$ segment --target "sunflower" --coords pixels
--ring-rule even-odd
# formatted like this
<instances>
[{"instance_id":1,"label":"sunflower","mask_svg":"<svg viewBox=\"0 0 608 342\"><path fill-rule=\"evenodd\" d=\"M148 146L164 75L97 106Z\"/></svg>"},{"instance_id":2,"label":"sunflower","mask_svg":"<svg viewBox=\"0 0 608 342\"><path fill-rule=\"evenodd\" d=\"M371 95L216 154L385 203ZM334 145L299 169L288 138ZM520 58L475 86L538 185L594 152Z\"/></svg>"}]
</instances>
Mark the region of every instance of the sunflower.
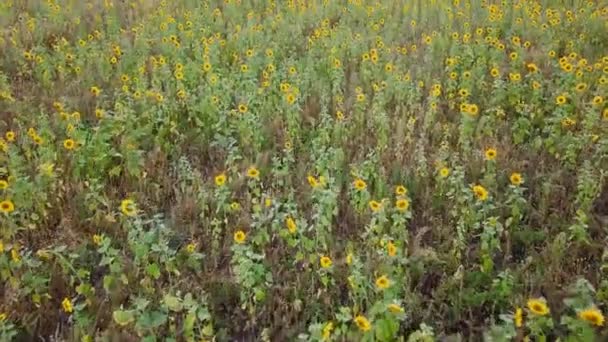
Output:
<instances>
[{"instance_id":1,"label":"sunflower","mask_svg":"<svg viewBox=\"0 0 608 342\"><path fill-rule=\"evenodd\" d=\"M73 311L73 306L71 300L67 298L64 298L61 304L62 304L62 308L65 313L72 313Z\"/></svg>"},{"instance_id":2,"label":"sunflower","mask_svg":"<svg viewBox=\"0 0 608 342\"><path fill-rule=\"evenodd\" d=\"M387 244L386 248L387 250L387 254L392 257L396 256L397 252L397 248L395 244L393 242L389 241Z\"/></svg>"},{"instance_id":3,"label":"sunflower","mask_svg":"<svg viewBox=\"0 0 608 342\"><path fill-rule=\"evenodd\" d=\"M445 167L444 167L439 170L439 174L441 178L447 178L449 176L450 172L449 168Z\"/></svg>"},{"instance_id":4,"label":"sunflower","mask_svg":"<svg viewBox=\"0 0 608 342\"><path fill-rule=\"evenodd\" d=\"M404 212L404 211L408 210L410 204L408 200L401 198L403 199L398 199L395 203L395 207L396 207L398 211Z\"/></svg>"},{"instance_id":5,"label":"sunflower","mask_svg":"<svg viewBox=\"0 0 608 342\"><path fill-rule=\"evenodd\" d=\"M75 147L75 143L73 139L67 139L63 141L63 145L66 150L73 150Z\"/></svg>"},{"instance_id":6,"label":"sunflower","mask_svg":"<svg viewBox=\"0 0 608 342\"><path fill-rule=\"evenodd\" d=\"M320 264L322 268L328 268L332 266L332 261L330 257L326 256L322 256L320 259Z\"/></svg>"},{"instance_id":7,"label":"sunflower","mask_svg":"<svg viewBox=\"0 0 608 342\"><path fill-rule=\"evenodd\" d=\"M248 107L244 104L239 104L238 107L238 111L241 113L246 113L248 111Z\"/></svg>"},{"instance_id":8,"label":"sunflower","mask_svg":"<svg viewBox=\"0 0 608 342\"><path fill-rule=\"evenodd\" d=\"M289 216L286 220L286 226L289 232L293 234L296 233L297 229L297 225L294 219L290 217Z\"/></svg>"},{"instance_id":9,"label":"sunflower","mask_svg":"<svg viewBox=\"0 0 608 342\"><path fill-rule=\"evenodd\" d=\"M336 113L336 119L339 121L343 121L344 119L344 113L342 111L338 110Z\"/></svg>"},{"instance_id":10,"label":"sunflower","mask_svg":"<svg viewBox=\"0 0 608 342\"><path fill-rule=\"evenodd\" d=\"M367 185L366 182L361 179L357 179L353 182L353 186L354 186L356 190L361 191L365 189Z\"/></svg>"},{"instance_id":11,"label":"sunflower","mask_svg":"<svg viewBox=\"0 0 608 342\"><path fill-rule=\"evenodd\" d=\"M256 179L258 178L260 173L258 169L256 167L252 166L250 167L249 167L247 171L247 175L249 178Z\"/></svg>"},{"instance_id":12,"label":"sunflower","mask_svg":"<svg viewBox=\"0 0 608 342\"><path fill-rule=\"evenodd\" d=\"M101 91L98 87L94 86L93 86L89 89L91 94L96 97L99 96L99 95Z\"/></svg>"},{"instance_id":13,"label":"sunflower","mask_svg":"<svg viewBox=\"0 0 608 342\"><path fill-rule=\"evenodd\" d=\"M538 67L533 63L529 63L527 66L528 69L530 73L536 73L538 71Z\"/></svg>"},{"instance_id":14,"label":"sunflower","mask_svg":"<svg viewBox=\"0 0 608 342\"><path fill-rule=\"evenodd\" d=\"M378 202L374 200L371 200L369 203L369 205L370 209L374 212L378 212L382 207L382 203Z\"/></svg>"},{"instance_id":15,"label":"sunflower","mask_svg":"<svg viewBox=\"0 0 608 342\"><path fill-rule=\"evenodd\" d=\"M15 132L11 131L7 131L5 134L6 140L9 142L13 142L15 139Z\"/></svg>"},{"instance_id":16,"label":"sunflower","mask_svg":"<svg viewBox=\"0 0 608 342\"><path fill-rule=\"evenodd\" d=\"M489 161L495 160L497 155L497 150L494 148L487 148L485 152L485 159Z\"/></svg>"},{"instance_id":17,"label":"sunflower","mask_svg":"<svg viewBox=\"0 0 608 342\"><path fill-rule=\"evenodd\" d=\"M290 93L291 94L288 94L285 98L285 99L288 104L292 104L295 103L296 99L295 95L294 95Z\"/></svg>"},{"instance_id":18,"label":"sunflower","mask_svg":"<svg viewBox=\"0 0 608 342\"><path fill-rule=\"evenodd\" d=\"M476 116L478 114L479 110L477 105L475 104L469 104L467 107L467 113L473 116Z\"/></svg>"},{"instance_id":19,"label":"sunflower","mask_svg":"<svg viewBox=\"0 0 608 342\"><path fill-rule=\"evenodd\" d=\"M41 145L45 142L44 141L40 136L37 135L32 138L35 144L37 145Z\"/></svg>"},{"instance_id":20,"label":"sunflower","mask_svg":"<svg viewBox=\"0 0 608 342\"><path fill-rule=\"evenodd\" d=\"M488 197L488 193L486 189L481 185L475 185L473 188L474 195L475 195L478 200L485 201Z\"/></svg>"},{"instance_id":21,"label":"sunflower","mask_svg":"<svg viewBox=\"0 0 608 342\"><path fill-rule=\"evenodd\" d=\"M520 307L516 308L514 315L514 323L516 327L517 328L518 328L522 327L523 323L523 311Z\"/></svg>"},{"instance_id":22,"label":"sunflower","mask_svg":"<svg viewBox=\"0 0 608 342\"><path fill-rule=\"evenodd\" d=\"M586 90L587 88L587 84L583 83L580 83L576 85L576 91L578 92L582 92Z\"/></svg>"},{"instance_id":23,"label":"sunflower","mask_svg":"<svg viewBox=\"0 0 608 342\"><path fill-rule=\"evenodd\" d=\"M543 316L549 314L550 311L547 305L545 300L541 298L532 298L527 301L527 306L531 313L535 314L536 315Z\"/></svg>"},{"instance_id":24,"label":"sunflower","mask_svg":"<svg viewBox=\"0 0 608 342\"><path fill-rule=\"evenodd\" d=\"M323 341L327 341L330 339L331 333L334 327L332 322L328 322L323 328L322 331L322 335Z\"/></svg>"},{"instance_id":25,"label":"sunflower","mask_svg":"<svg viewBox=\"0 0 608 342\"><path fill-rule=\"evenodd\" d=\"M102 243L103 238L102 236L98 234L94 234L92 238L93 244L97 246L100 246Z\"/></svg>"},{"instance_id":26,"label":"sunflower","mask_svg":"<svg viewBox=\"0 0 608 342\"><path fill-rule=\"evenodd\" d=\"M220 174L215 176L214 180L216 185L216 186L220 187L224 185L226 181L227 178L225 174L223 173Z\"/></svg>"},{"instance_id":27,"label":"sunflower","mask_svg":"<svg viewBox=\"0 0 608 342\"><path fill-rule=\"evenodd\" d=\"M381 275L383 276L378 277L375 282L376 286L379 290L383 290L386 289L391 286L391 282L389 279L386 275Z\"/></svg>"},{"instance_id":28,"label":"sunflower","mask_svg":"<svg viewBox=\"0 0 608 342\"><path fill-rule=\"evenodd\" d=\"M123 199L121 203L120 208L122 213L127 216L133 216L136 214L137 210L136 206L133 200L129 199Z\"/></svg>"},{"instance_id":29,"label":"sunflower","mask_svg":"<svg viewBox=\"0 0 608 342\"><path fill-rule=\"evenodd\" d=\"M403 185L399 185L395 187L395 194L398 196L402 196L406 194L407 192L407 190Z\"/></svg>"},{"instance_id":30,"label":"sunflower","mask_svg":"<svg viewBox=\"0 0 608 342\"><path fill-rule=\"evenodd\" d=\"M510 176L510 180L511 184L518 186L518 185L522 184L523 180L521 174L516 172L513 172Z\"/></svg>"},{"instance_id":31,"label":"sunflower","mask_svg":"<svg viewBox=\"0 0 608 342\"><path fill-rule=\"evenodd\" d=\"M403 313L404 311L404 310L400 305L393 303L392 303L387 306L387 307L390 312L394 314Z\"/></svg>"},{"instance_id":32,"label":"sunflower","mask_svg":"<svg viewBox=\"0 0 608 342\"><path fill-rule=\"evenodd\" d=\"M350 252L346 255L345 262L347 265L351 265L353 261L353 257L354 257L352 252Z\"/></svg>"},{"instance_id":33,"label":"sunflower","mask_svg":"<svg viewBox=\"0 0 608 342\"><path fill-rule=\"evenodd\" d=\"M197 247L196 243L188 243L190 244L186 245L186 251L191 254L195 252L196 251L196 247Z\"/></svg>"},{"instance_id":34,"label":"sunflower","mask_svg":"<svg viewBox=\"0 0 608 342\"><path fill-rule=\"evenodd\" d=\"M595 96L592 101L594 105L599 105L603 103L603 97L598 95L599 96Z\"/></svg>"},{"instance_id":35,"label":"sunflower","mask_svg":"<svg viewBox=\"0 0 608 342\"><path fill-rule=\"evenodd\" d=\"M239 203L237 202L232 202L230 205L230 209L234 211L236 211L240 210L241 207Z\"/></svg>"},{"instance_id":36,"label":"sunflower","mask_svg":"<svg viewBox=\"0 0 608 342\"><path fill-rule=\"evenodd\" d=\"M316 188L319 184L317 180L314 176L310 175L306 177L309 184L312 188Z\"/></svg>"},{"instance_id":37,"label":"sunflower","mask_svg":"<svg viewBox=\"0 0 608 342\"><path fill-rule=\"evenodd\" d=\"M238 244L242 244L245 242L246 238L246 233L241 230L239 230L234 233L234 241Z\"/></svg>"},{"instance_id":38,"label":"sunflower","mask_svg":"<svg viewBox=\"0 0 608 342\"><path fill-rule=\"evenodd\" d=\"M562 95L557 96L555 101L557 105L561 105L565 104L567 99L566 100L566 96L562 94Z\"/></svg>"},{"instance_id":39,"label":"sunflower","mask_svg":"<svg viewBox=\"0 0 608 342\"><path fill-rule=\"evenodd\" d=\"M9 184L6 180L0 180L0 190L4 190L8 188Z\"/></svg>"},{"instance_id":40,"label":"sunflower","mask_svg":"<svg viewBox=\"0 0 608 342\"><path fill-rule=\"evenodd\" d=\"M5 201L0 202L0 211L4 213L10 213L14 211L14 205L12 201L8 200L3 200Z\"/></svg>"},{"instance_id":41,"label":"sunflower","mask_svg":"<svg viewBox=\"0 0 608 342\"><path fill-rule=\"evenodd\" d=\"M592 324L598 326L603 326L605 318L600 310L594 307L592 307L578 312L578 316L579 318Z\"/></svg>"},{"instance_id":42,"label":"sunflower","mask_svg":"<svg viewBox=\"0 0 608 342\"><path fill-rule=\"evenodd\" d=\"M366 332L370 330L371 329L371 325L368 319L365 317L361 315L359 315L354 318L354 321L357 326L362 332Z\"/></svg>"}]
</instances>

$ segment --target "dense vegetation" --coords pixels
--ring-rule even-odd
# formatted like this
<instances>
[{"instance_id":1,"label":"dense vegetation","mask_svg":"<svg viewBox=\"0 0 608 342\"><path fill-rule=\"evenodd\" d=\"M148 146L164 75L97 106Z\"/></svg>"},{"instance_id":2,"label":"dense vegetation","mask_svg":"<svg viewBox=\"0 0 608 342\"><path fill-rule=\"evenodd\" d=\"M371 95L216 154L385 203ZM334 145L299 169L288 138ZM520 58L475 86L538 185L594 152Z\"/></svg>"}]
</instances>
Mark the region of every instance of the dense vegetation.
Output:
<instances>
[{"instance_id":1,"label":"dense vegetation","mask_svg":"<svg viewBox=\"0 0 608 342\"><path fill-rule=\"evenodd\" d=\"M600 1L307 1L1 0L0 11L0 340L134 341L139 340L355 341L510 340L600 340L608 338L603 314L608 308L608 109L605 101L608 77L608 7Z\"/></svg>"}]
</instances>

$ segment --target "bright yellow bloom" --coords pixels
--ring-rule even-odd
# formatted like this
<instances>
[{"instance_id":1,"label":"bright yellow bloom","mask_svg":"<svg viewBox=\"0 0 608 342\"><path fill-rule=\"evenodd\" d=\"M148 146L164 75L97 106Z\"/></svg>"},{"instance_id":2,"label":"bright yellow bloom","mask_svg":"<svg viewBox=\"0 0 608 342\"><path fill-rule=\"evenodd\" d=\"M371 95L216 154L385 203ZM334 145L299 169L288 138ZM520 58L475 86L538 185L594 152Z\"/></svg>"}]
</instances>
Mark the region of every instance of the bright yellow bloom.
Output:
<instances>
[{"instance_id":1,"label":"bright yellow bloom","mask_svg":"<svg viewBox=\"0 0 608 342\"><path fill-rule=\"evenodd\" d=\"M594 97L592 102L593 102L594 105L599 105L603 103L603 97L598 95Z\"/></svg>"},{"instance_id":2,"label":"bright yellow bloom","mask_svg":"<svg viewBox=\"0 0 608 342\"><path fill-rule=\"evenodd\" d=\"M328 341L330 339L331 333L333 329L333 324L332 322L328 322L324 327L322 330L322 337L324 341Z\"/></svg>"},{"instance_id":3,"label":"bright yellow bloom","mask_svg":"<svg viewBox=\"0 0 608 342\"><path fill-rule=\"evenodd\" d=\"M523 181L522 177L520 173L515 172L511 174L510 179L511 184L516 185L516 186L520 185Z\"/></svg>"},{"instance_id":4,"label":"bright yellow bloom","mask_svg":"<svg viewBox=\"0 0 608 342\"><path fill-rule=\"evenodd\" d=\"M401 185L397 185L395 189L395 194L399 196L402 196L406 194L407 193L407 189L403 186Z\"/></svg>"},{"instance_id":5,"label":"bright yellow bloom","mask_svg":"<svg viewBox=\"0 0 608 342\"><path fill-rule=\"evenodd\" d=\"M4 190L8 188L9 184L8 182L4 180L0 180L0 190Z\"/></svg>"},{"instance_id":6,"label":"bright yellow bloom","mask_svg":"<svg viewBox=\"0 0 608 342\"><path fill-rule=\"evenodd\" d=\"M360 191L365 189L367 185L366 182L361 179L358 179L353 182L353 187L354 185L355 189Z\"/></svg>"},{"instance_id":7,"label":"bright yellow bloom","mask_svg":"<svg viewBox=\"0 0 608 342\"><path fill-rule=\"evenodd\" d=\"M497 150L493 148L487 148L485 152L485 156L486 160L490 161L495 159L497 155Z\"/></svg>"},{"instance_id":8,"label":"bright yellow bloom","mask_svg":"<svg viewBox=\"0 0 608 342\"><path fill-rule=\"evenodd\" d=\"M332 261L330 257L326 256L322 256L320 259L320 264L322 268L328 268L332 266Z\"/></svg>"},{"instance_id":9,"label":"bright yellow bloom","mask_svg":"<svg viewBox=\"0 0 608 342\"><path fill-rule=\"evenodd\" d=\"M246 233L241 230L239 230L234 233L234 241L239 244L243 244L245 242L246 238Z\"/></svg>"},{"instance_id":10,"label":"bright yellow bloom","mask_svg":"<svg viewBox=\"0 0 608 342\"><path fill-rule=\"evenodd\" d=\"M357 326L362 332L366 332L370 330L371 329L371 325L368 319L365 317L361 315L359 315L354 318L354 321Z\"/></svg>"},{"instance_id":11,"label":"bright yellow bloom","mask_svg":"<svg viewBox=\"0 0 608 342\"><path fill-rule=\"evenodd\" d=\"M256 179L258 178L260 173L258 169L256 167L252 166L248 168L247 172L247 176L250 178Z\"/></svg>"},{"instance_id":12,"label":"bright yellow bloom","mask_svg":"<svg viewBox=\"0 0 608 342\"><path fill-rule=\"evenodd\" d=\"M549 314L550 311L547 305L545 300L540 298L536 299L532 298L527 301L527 306L531 313L535 314L536 315L543 316Z\"/></svg>"},{"instance_id":13,"label":"bright yellow bloom","mask_svg":"<svg viewBox=\"0 0 608 342\"><path fill-rule=\"evenodd\" d=\"M90 93L94 96L96 97L99 96L99 95L101 91L98 87L94 86L93 85L90 89Z\"/></svg>"},{"instance_id":14,"label":"bright yellow bloom","mask_svg":"<svg viewBox=\"0 0 608 342\"><path fill-rule=\"evenodd\" d=\"M396 207L398 211L407 211L410 205L408 200L406 199L398 199L395 204L395 208Z\"/></svg>"},{"instance_id":15,"label":"bright yellow bloom","mask_svg":"<svg viewBox=\"0 0 608 342\"><path fill-rule=\"evenodd\" d=\"M601 311L595 307L592 307L578 312L578 316L579 318L597 326L603 326L604 324L605 319Z\"/></svg>"},{"instance_id":16,"label":"bright yellow bloom","mask_svg":"<svg viewBox=\"0 0 608 342\"><path fill-rule=\"evenodd\" d=\"M375 282L377 288L381 290L387 289L391 285L391 281L389 279L386 275L381 275L383 276L378 277Z\"/></svg>"},{"instance_id":17,"label":"bright yellow bloom","mask_svg":"<svg viewBox=\"0 0 608 342\"><path fill-rule=\"evenodd\" d=\"M220 174L215 176L214 180L216 185L216 186L220 187L224 185L226 181L227 178L225 174L223 173Z\"/></svg>"},{"instance_id":18,"label":"bright yellow bloom","mask_svg":"<svg viewBox=\"0 0 608 342\"><path fill-rule=\"evenodd\" d=\"M6 140L9 142L13 142L15 139L15 132L11 131L7 131L5 134Z\"/></svg>"},{"instance_id":19,"label":"bright yellow bloom","mask_svg":"<svg viewBox=\"0 0 608 342\"><path fill-rule=\"evenodd\" d=\"M295 234L297 231L297 225L294 219L290 217L289 216L286 220L286 226L289 232L293 234Z\"/></svg>"},{"instance_id":20,"label":"bright yellow bloom","mask_svg":"<svg viewBox=\"0 0 608 342\"><path fill-rule=\"evenodd\" d=\"M67 313L72 313L73 311L73 306L71 300L67 298L64 298L62 302L62 307L64 312Z\"/></svg>"},{"instance_id":21,"label":"bright yellow bloom","mask_svg":"<svg viewBox=\"0 0 608 342\"><path fill-rule=\"evenodd\" d=\"M120 208L122 213L127 216L133 216L137 213L137 209L135 204L133 200L129 199L123 199L121 203Z\"/></svg>"},{"instance_id":22,"label":"bright yellow bloom","mask_svg":"<svg viewBox=\"0 0 608 342\"><path fill-rule=\"evenodd\" d=\"M370 208L373 212L377 212L382 209L382 203L374 200L371 200L368 204Z\"/></svg>"},{"instance_id":23,"label":"bright yellow bloom","mask_svg":"<svg viewBox=\"0 0 608 342\"><path fill-rule=\"evenodd\" d=\"M68 150L72 150L74 149L76 144L75 143L73 139L65 139L63 143L64 148Z\"/></svg>"},{"instance_id":24,"label":"bright yellow bloom","mask_svg":"<svg viewBox=\"0 0 608 342\"><path fill-rule=\"evenodd\" d=\"M307 178L307 180L311 187L316 188L319 184L317 180L314 176L310 175Z\"/></svg>"},{"instance_id":25,"label":"bright yellow bloom","mask_svg":"<svg viewBox=\"0 0 608 342\"><path fill-rule=\"evenodd\" d=\"M396 256L397 252L397 248L395 244L391 241L390 240L387 244L386 249L387 247L387 254L392 257Z\"/></svg>"},{"instance_id":26,"label":"bright yellow bloom","mask_svg":"<svg viewBox=\"0 0 608 342\"><path fill-rule=\"evenodd\" d=\"M488 193L487 191L483 186L479 185L476 185L473 187L473 191L475 195L478 200L485 201L488 197Z\"/></svg>"},{"instance_id":27,"label":"bright yellow bloom","mask_svg":"<svg viewBox=\"0 0 608 342\"><path fill-rule=\"evenodd\" d=\"M12 201L8 200L2 200L4 201L0 202L0 211L7 214L13 212L14 210L14 205Z\"/></svg>"},{"instance_id":28,"label":"bright yellow bloom","mask_svg":"<svg viewBox=\"0 0 608 342\"><path fill-rule=\"evenodd\" d=\"M518 307L515 312L514 317L514 323L516 327L517 328L518 328L522 327L523 323L523 311L522 309Z\"/></svg>"},{"instance_id":29,"label":"bright yellow bloom","mask_svg":"<svg viewBox=\"0 0 608 342\"><path fill-rule=\"evenodd\" d=\"M439 170L439 175L440 173L441 178L447 178L449 176L450 172L449 168L445 167L444 167Z\"/></svg>"},{"instance_id":30,"label":"bright yellow bloom","mask_svg":"<svg viewBox=\"0 0 608 342\"><path fill-rule=\"evenodd\" d=\"M393 303L392 303L387 306L387 307L390 312L394 314L403 313L404 311L404 310L400 305Z\"/></svg>"},{"instance_id":31,"label":"bright yellow bloom","mask_svg":"<svg viewBox=\"0 0 608 342\"><path fill-rule=\"evenodd\" d=\"M97 234L94 234L92 238L94 244L98 246L100 246L102 242L102 236Z\"/></svg>"},{"instance_id":32,"label":"bright yellow bloom","mask_svg":"<svg viewBox=\"0 0 608 342\"><path fill-rule=\"evenodd\" d=\"M562 95L557 96L555 101L557 105L561 105L565 104L567 100L565 95L562 94Z\"/></svg>"}]
</instances>

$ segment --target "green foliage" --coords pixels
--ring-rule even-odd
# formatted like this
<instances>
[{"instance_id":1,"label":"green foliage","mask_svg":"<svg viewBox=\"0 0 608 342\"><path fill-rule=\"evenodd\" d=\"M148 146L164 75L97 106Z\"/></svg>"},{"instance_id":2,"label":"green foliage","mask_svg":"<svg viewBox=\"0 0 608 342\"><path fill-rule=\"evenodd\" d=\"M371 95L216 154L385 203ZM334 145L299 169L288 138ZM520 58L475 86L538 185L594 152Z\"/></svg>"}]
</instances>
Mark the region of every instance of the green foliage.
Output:
<instances>
[{"instance_id":1,"label":"green foliage","mask_svg":"<svg viewBox=\"0 0 608 342\"><path fill-rule=\"evenodd\" d=\"M459 1L260 1L70 0L24 1L0 0L0 278L0 340L130 341L291 340L322 341L549 340L606 340L604 317L608 295L607 202L608 111L605 100L608 77L608 8L600 2L521 1L517 2Z\"/></svg>"}]
</instances>

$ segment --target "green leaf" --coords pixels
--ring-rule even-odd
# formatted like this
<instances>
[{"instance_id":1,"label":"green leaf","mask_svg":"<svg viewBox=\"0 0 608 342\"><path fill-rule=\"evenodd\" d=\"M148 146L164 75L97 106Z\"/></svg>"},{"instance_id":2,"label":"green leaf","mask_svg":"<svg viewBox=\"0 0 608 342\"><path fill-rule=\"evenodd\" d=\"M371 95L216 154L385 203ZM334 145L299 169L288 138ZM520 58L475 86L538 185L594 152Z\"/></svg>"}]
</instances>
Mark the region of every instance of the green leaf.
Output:
<instances>
[{"instance_id":1,"label":"green leaf","mask_svg":"<svg viewBox=\"0 0 608 342\"><path fill-rule=\"evenodd\" d=\"M137 326L145 330L150 330L158 327L165 323L167 318L167 315L161 312L158 311L146 312L138 319Z\"/></svg>"},{"instance_id":2,"label":"green leaf","mask_svg":"<svg viewBox=\"0 0 608 342\"><path fill-rule=\"evenodd\" d=\"M168 309L175 312L179 312L183 309L183 305L180 298L167 294L165 296L163 300Z\"/></svg>"},{"instance_id":3,"label":"green leaf","mask_svg":"<svg viewBox=\"0 0 608 342\"><path fill-rule=\"evenodd\" d=\"M159 266L155 263L152 263L146 267L146 272L147 274L155 279L159 279L161 274Z\"/></svg>"},{"instance_id":4,"label":"green leaf","mask_svg":"<svg viewBox=\"0 0 608 342\"><path fill-rule=\"evenodd\" d=\"M113 312L113 318L116 323L121 326L125 326L133 322L134 320L134 316L133 311L129 310L117 310Z\"/></svg>"}]
</instances>

